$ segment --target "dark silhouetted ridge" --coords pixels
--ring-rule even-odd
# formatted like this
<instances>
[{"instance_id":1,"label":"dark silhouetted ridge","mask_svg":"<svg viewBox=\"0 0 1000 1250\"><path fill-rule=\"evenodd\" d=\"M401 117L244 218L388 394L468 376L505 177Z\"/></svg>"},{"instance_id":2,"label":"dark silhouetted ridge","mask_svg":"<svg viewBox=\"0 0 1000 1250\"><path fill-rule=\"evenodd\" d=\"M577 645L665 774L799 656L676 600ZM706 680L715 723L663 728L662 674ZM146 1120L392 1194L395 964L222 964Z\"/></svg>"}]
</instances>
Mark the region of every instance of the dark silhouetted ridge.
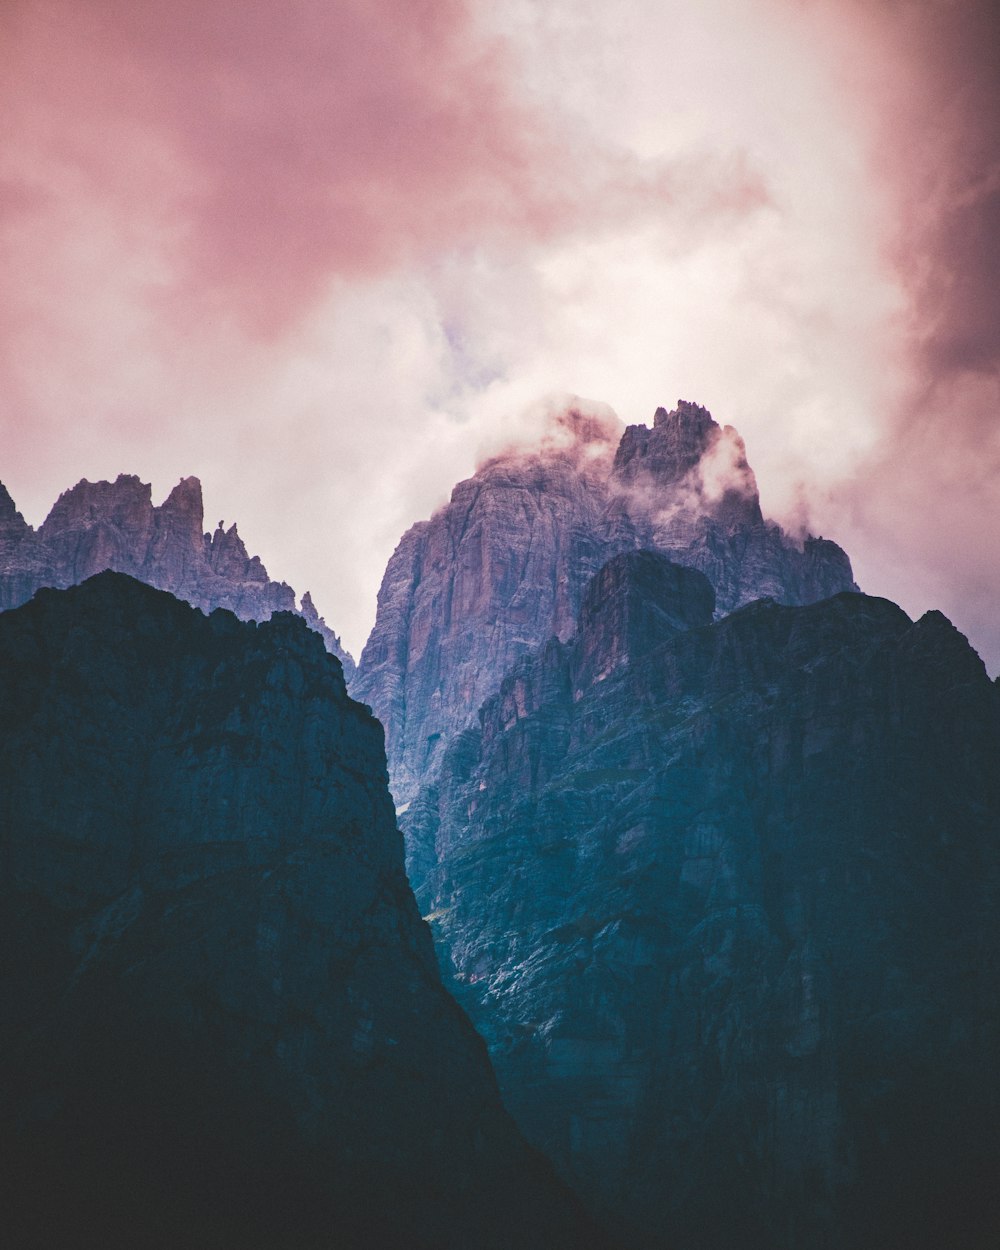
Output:
<instances>
[{"instance_id":1,"label":"dark silhouetted ridge","mask_svg":"<svg viewBox=\"0 0 1000 1250\"><path fill-rule=\"evenodd\" d=\"M387 785L381 725L346 693L341 666L299 617L284 612L257 626L218 609L211 616L122 575L106 572L71 590L40 590L31 603L0 615L0 1049L0 1238L6 1246L373 1248L572 1247L597 1244L592 1231L545 1161L528 1148L501 1106L482 1042L441 985L428 933L409 890Z\"/></svg>"}]
</instances>

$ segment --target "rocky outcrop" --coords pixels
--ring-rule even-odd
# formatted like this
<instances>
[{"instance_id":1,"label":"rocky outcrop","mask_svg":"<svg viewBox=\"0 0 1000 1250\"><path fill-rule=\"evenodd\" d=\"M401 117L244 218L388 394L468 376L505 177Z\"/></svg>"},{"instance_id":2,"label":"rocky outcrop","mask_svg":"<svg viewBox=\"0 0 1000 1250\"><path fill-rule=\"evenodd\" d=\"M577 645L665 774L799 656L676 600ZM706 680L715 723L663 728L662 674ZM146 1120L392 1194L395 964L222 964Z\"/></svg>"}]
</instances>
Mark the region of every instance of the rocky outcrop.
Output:
<instances>
[{"instance_id":1,"label":"rocky outcrop","mask_svg":"<svg viewBox=\"0 0 1000 1250\"><path fill-rule=\"evenodd\" d=\"M615 454L605 526L611 534L629 540L626 546L661 550L677 562L703 570L715 587L720 614L764 596L786 604L808 604L855 587L848 556L834 543L807 535L799 544L762 516L755 477L747 462L744 442L731 426L718 426L704 407L680 400L675 411L657 410L652 427L628 426Z\"/></svg>"},{"instance_id":2,"label":"rocky outcrop","mask_svg":"<svg viewBox=\"0 0 1000 1250\"><path fill-rule=\"evenodd\" d=\"M765 594L788 604L807 603L854 587L849 560L837 545L809 537L799 544L762 517L754 479L737 433L716 424L704 408L681 401L674 411L657 410L653 426L620 427L572 411L561 415L557 438L535 452L514 451L494 458L454 489L448 506L406 532L388 566L379 596L377 619L351 690L370 705L386 727L391 783L397 803L405 807L434 773L445 746L472 720L478 707L517 660L553 635L565 641L574 630L585 587L605 561L620 552L650 547L709 575L720 615Z\"/></svg>"},{"instance_id":3,"label":"rocky outcrop","mask_svg":"<svg viewBox=\"0 0 1000 1250\"><path fill-rule=\"evenodd\" d=\"M508 1109L593 1208L646 1250L670 1246L726 1250L991 1247L1000 1241L996 1170L1000 1157L1000 775L1000 697L966 640L937 612L915 622L887 601L846 593L804 608L759 601L712 624L710 590L702 577L646 552L613 559L586 592L578 633L521 659L445 755L439 777L412 806L415 854L426 879L418 896L434 927L442 965L489 1046Z\"/></svg>"},{"instance_id":4,"label":"rocky outcrop","mask_svg":"<svg viewBox=\"0 0 1000 1250\"><path fill-rule=\"evenodd\" d=\"M573 690L582 690L608 677L618 669L640 658L651 646L678 631L711 623L716 596L707 578L697 571L674 564L661 555L648 551L628 552L609 561L592 580L584 595L580 612L573 672Z\"/></svg>"},{"instance_id":5,"label":"rocky outcrop","mask_svg":"<svg viewBox=\"0 0 1000 1250\"><path fill-rule=\"evenodd\" d=\"M135 1247L494 1247L573 1247L595 1243L577 1205L504 1114L482 1044L440 983L429 936L406 881L386 778L381 726L345 692L342 670L299 618L283 612L257 627L220 610L209 616L128 578L107 572L67 591L40 590L30 604L0 615L0 1049L0 1235L5 1245Z\"/></svg>"},{"instance_id":6,"label":"rocky outcrop","mask_svg":"<svg viewBox=\"0 0 1000 1250\"><path fill-rule=\"evenodd\" d=\"M67 588L105 570L121 572L172 593L207 612L222 606L242 619L262 621L279 611L298 612L323 638L328 650L342 661L348 681L353 675L355 663L317 612L307 592L297 608L293 589L286 584L271 581L259 557L250 557L234 523L227 531L221 522L213 534L205 533L201 483L193 476L182 480L159 507L152 504L151 487L134 476L120 475L115 482L81 482L62 494L37 532L25 523L6 490L0 484L0 611L26 603L39 587Z\"/></svg>"}]
</instances>

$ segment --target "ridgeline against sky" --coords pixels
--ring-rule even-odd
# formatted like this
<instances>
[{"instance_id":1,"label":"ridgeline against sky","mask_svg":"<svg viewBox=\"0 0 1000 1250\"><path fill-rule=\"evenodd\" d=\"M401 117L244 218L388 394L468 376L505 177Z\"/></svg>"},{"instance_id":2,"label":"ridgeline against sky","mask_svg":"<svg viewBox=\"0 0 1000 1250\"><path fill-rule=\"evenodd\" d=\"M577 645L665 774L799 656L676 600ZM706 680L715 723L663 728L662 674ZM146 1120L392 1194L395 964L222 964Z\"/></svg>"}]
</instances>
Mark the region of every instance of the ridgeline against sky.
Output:
<instances>
[{"instance_id":1,"label":"ridgeline against sky","mask_svg":"<svg viewBox=\"0 0 1000 1250\"><path fill-rule=\"evenodd\" d=\"M998 434L998 29L991 3L750 0L505 3L377 0L330 8L307 3L130 5L123 0L12 0L0 10L0 96L8 131L0 163L0 255L6 302L0 322L0 476L35 525L67 482L137 472L161 498L178 478L197 472L225 515L252 518L251 545L296 585L308 585L357 653L373 618L376 583L398 535L499 444L536 431L531 404L552 391L592 395L635 422L668 395L695 395L741 429L777 518L836 538L852 552L860 585L899 600L911 613L943 607L997 669L1000 466Z\"/></svg>"}]
</instances>

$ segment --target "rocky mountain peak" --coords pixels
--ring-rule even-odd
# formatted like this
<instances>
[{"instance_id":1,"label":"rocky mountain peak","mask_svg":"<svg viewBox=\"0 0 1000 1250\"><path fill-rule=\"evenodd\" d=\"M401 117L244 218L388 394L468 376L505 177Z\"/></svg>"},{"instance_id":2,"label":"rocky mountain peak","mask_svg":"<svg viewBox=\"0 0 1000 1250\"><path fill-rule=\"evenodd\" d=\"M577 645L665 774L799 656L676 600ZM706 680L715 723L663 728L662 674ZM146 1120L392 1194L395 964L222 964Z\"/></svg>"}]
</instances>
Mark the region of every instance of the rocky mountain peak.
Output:
<instances>
[{"instance_id":1,"label":"rocky mountain peak","mask_svg":"<svg viewBox=\"0 0 1000 1250\"><path fill-rule=\"evenodd\" d=\"M105 481L91 482L84 478L70 489L62 493L39 529L39 535L44 540L52 540L71 531L89 528L95 524L103 523L125 529L131 534L143 534L151 528L153 509L150 484L144 483L135 475L120 474L113 482Z\"/></svg>"},{"instance_id":2,"label":"rocky mountain peak","mask_svg":"<svg viewBox=\"0 0 1000 1250\"><path fill-rule=\"evenodd\" d=\"M208 550L209 565L217 575L228 578L233 578L242 576L254 581L267 581L267 573L258 557L250 558L235 522L226 531L221 521L212 536Z\"/></svg>"},{"instance_id":3,"label":"rocky mountain peak","mask_svg":"<svg viewBox=\"0 0 1000 1250\"><path fill-rule=\"evenodd\" d=\"M0 540L7 544L18 541L30 532L31 528L25 521L22 515L18 510L6 487L0 482Z\"/></svg>"},{"instance_id":4,"label":"rocky mountain peak","mask_svg":"<svg viewBox=\"0 0 1000 1250\"><path fill-rule=\"evenodd\" d=\"M0 483L0 522L8 522L20 519L23 523L23 518L17 509L15 504L6 487L1 481Z\"/></svg>"},{"instance_id":5,"label":"rocky mountain peak","mask_svg":"<svg viewBox=\"0 0 1000 1250\"><path fill-rule=\"evenodd\" d=\"M204 510L201 482L194 475L180 480L160 506L153 505L151 486L134 475L120 474L114 482L84 480L62 493L36 534L24 525L11 500L7 507L0 498L0 538L5 539L0 556L0 611L26 602L41 587L67 588L107 569L131 575L159 589L168 590L207 612L221 606L248 620L266 621L275 611L295 611L295 592L286 583L272 581L259 557L249 555L235 524L210 536L204 533ZM354 672L354 662L324 622L320 631L328 650L339 657L349 678Z\"/></svg>"},{"instance_id":6,"label":"rocky mountain peak","mask_svg":"<svg viewBox=\"0 0 1000 1250\"><path fill-rule=\"evenodd\" d=\"M193 475L180 480L160 506L161 513L173 515L187 520L192 530L200 535L203 531L204 521L204 509L202 487L200 480Z\"/></svg>"},{"instance_id":7,"label":"rocky mountain peak","mask_svg":"<svg viewBox=\"0 0 1000 1250\"><path fill-rule=\"evenodd\" d=\"M708 409L700 404L679 399L675 408L669 411L659 406L654 414L653 428L662 444L671 443L680 454L697 454L704 451L719 426Z\"/></svg>"},{"instance_id":8,"label":"rocky mountain peak","mask_svg":"<svg viewBox=\"0 0 1000 1250\"><path fill-rule=\"evenodd\" d=\"M742 440L733 428L720 426L703 406L681 400L673 411L658 409L652 426L622 426L612 415L589 416L579 404L551 417L537 446L511 449L484 462L473 477L456 485L448 505L404 535L387 568L379 596L378 613L353 690L373 708L386 727L393 791L399 804L408 802L435 766L447 741L474 719L476 707L495 690L518 658L553 635L565 642L573 634L588 582L612 556L639 549L661 552L676 563L702 571L714 588L717 613L724 613L764 595L786 603L807 603L855 587L848 558L836 545L798 543L762 517L756 484Z\"/></svg>"},{"instance_id":9,"label":"rocky mountain peak","mask_svg":"<svg viewBox=\"0 0 1000 1250\"><path fill-rule=\"evenodd\" d=\"M622 438L613 466L612 489L619 493L618 507L639 523L661 531L656 544L671 546L671 536L684 531L703 517L711 517L727 526L758 526L763 523L756 480L747 460L744 442L733 426L720 426L703 406L681 400L675 410L657 409L652 427L630 425Z\"/></svg>"},{"instance_id":10,"label":"rocky mountain peak","mask_svg":"<svg viewBox=\"0 0 1000 1250\"><path fill-rule=\"evenodd\" d=\"M695 402L679 399L676 408L668 411L662 406L658 407L654 414L654 427L662 425L672 425L676 427L687 427L691 429L705 428L716 424L707 408Z\"/></svg>"},{"instance_id":11,"label":"rocky mountain peak","mask_svg":"<svg viewBox=\"0 0 1000 1250\"><path fill-rule=\"evenodd\" d=\"M680 481L693 470L721 433L721 429L705 407L679 399L677 407L669 412L662 407L656 409L652 428L642 425L627 427L615 458L615 476L622 483L631 483L643 474L653 476L661 486Z\"/></svg>"},{"instance_id":12,"label":"rocky mountain peak","mask_svg":"<svg viewBox=\"0 0 1000 1250\"><path fill-rule=\"evenodd\" d=\"M306 591L301 598L298 613L314 632L322 637L327 648L332 653L342 657L346 679L354 678L355 668L351 657L343 653L339 638L319 613L314 604L310 592Z\"/></svg>"}]
</instances>

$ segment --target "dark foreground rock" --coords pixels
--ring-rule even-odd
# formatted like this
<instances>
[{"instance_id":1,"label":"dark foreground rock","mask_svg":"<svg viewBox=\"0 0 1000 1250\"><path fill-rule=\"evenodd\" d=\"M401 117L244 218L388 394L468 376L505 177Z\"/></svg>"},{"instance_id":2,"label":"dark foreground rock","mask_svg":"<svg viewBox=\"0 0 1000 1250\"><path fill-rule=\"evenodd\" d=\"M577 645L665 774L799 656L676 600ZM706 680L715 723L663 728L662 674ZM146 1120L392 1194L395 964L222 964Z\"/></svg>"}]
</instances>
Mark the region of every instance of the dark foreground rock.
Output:
<instances>
[{"instance_id":1,"label":"dark foreground rock","mask_svg":"<svg viewBox=\"0 0 1000 1250\"><path fill-rule=\"evenodd\" d=\"M208 613L221 606L245 620L265 621L277 611L297 612L322 637L328 649L342 661L348 681L354 673L354 661L316 610L308 591L297 606L295 592L288 584L271 580L259 557L249 555L235 524L224 530L221 520L213 533L205 532L201 483L195 476L181 480L161 505L153 506L150 485L124 473L113 482L81 482L61 495L37 532L25 522L6 489L0 483L0 610L22 605L41 587L68 588L106 570L125 573L183 599Z\"/></svg>"},{"instance_id":2,"label":"dark foreground rock","mask_svg":"<svg viewBox=\"0 0 1000 1250\"><path fill-rule=\"evenodd\" d=\"M588 1225L545 1161L528 1148L501 1106L483 1045L438 979L430 938L404 876L402 849L387 788L381 726L346 694L340 665L298 618L285 614L257 627L220 610L210 616L123 576L108 573L69 591L40 591L30 605L0 615L0 1185L0 1243L20 1247L495 1247L574 1247L594 1244Z\"/></svg>"},{"instance_id":3,"label":"dark foreground rock","mask_svg":"<svg viewBox=\"0 0 1000 1250\"><path fill-rule=\"evenodd\" d=\"M841 1250L996 1247L1000 1234L1000 695L964 638L937 612L914 622L887 601L849 593L806 608L759 602L711 624L711 592L704 579L649 552L612 560L587 591L576 636L549 644L518 664L447 753L439 781L413 807L426 878L422 894L446 971L489 1045L506 1103L531 1141L547 1152L595 1211L627 1231L630 1245L708 1250Z\"/></svg>"}]
</instances>

